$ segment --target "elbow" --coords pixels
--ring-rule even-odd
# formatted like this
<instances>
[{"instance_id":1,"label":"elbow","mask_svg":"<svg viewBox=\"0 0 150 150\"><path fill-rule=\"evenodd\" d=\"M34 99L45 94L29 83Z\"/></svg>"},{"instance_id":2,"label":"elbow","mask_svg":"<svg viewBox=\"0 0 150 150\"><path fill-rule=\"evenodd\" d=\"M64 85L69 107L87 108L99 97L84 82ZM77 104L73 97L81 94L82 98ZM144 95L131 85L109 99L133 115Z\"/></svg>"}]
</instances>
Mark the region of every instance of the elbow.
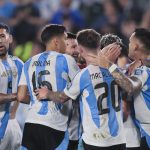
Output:
<instances>
[{"instance_id":1,"label":"elbow","mask_svg":"<svg viewBox=\"0 0 150 150\"><path fill-rule=\"evenodd\" d=\"M25 95L18 94L17 97L17 101L21 103L28 104L30 103L30 101L28 97L29 96L23 96Z\"/></svg>"},{"instance_id":2,"label":"elbow","mask_svg":"<svg viewBox=\"0 0 150 150\"><path fill-rule=\"evenodd\" d=\"M131 96L134 95L135 89L134 91L134 87L132 85L128 85L130 86L126 87L126 92L129 93L127 94Z\"/></svg>"},{"instance_id":3,"label":"elbow","mask_svg":"<svg viewBox=\"0 0 150 150\"><path fill-rule=\"evenodd\" d=\"M19 94L17 95L17 99L19 102L23 102L25 98L25 96L20 94Z\"/></svg>"}]
</instances>

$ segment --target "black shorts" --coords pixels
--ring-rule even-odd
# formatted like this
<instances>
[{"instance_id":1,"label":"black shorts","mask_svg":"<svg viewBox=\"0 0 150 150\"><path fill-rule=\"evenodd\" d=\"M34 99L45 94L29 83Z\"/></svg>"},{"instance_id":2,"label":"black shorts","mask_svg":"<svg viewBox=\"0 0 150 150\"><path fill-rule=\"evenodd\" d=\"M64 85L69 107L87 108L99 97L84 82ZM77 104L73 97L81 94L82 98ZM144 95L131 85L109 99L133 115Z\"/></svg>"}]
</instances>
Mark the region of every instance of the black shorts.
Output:
<instances>
[{"instance_id":1,"label":"black shorts","mask_svg":"<svg viewBox=\"0 0 150 150\"><path fill-rule=\"evenodd\" d=\"M86 144L83 140L83 142L84 150L126 150L126 145L125 144L121 144L108 147L99 147Z\"/></svg>"},{"instance_id":2,"label":"black shorts","mask_svg":"<svg viewBox=\"0 0 150 150\"><path fill-rule=\"evenodd\" d=\"M142 137L141 140L140 146L140 150L150 150L150 148L149 148L145 137Z\"/></svg>"},{"instance_id":3,"label":"black shorts","mask_svg":"<svg viewBox=\"0 0 150 150\"><path fill-rule=\"evenodd\" d=\"M127 150L140 150L140 147L136 147L134 148L127 148Z\"/></svg>"},{"instance_id":4,"label":"black shorts","mask_svg":"<svg viewBox=\"0 0 150 150\"><path fill-rule=\"evenodd\" d=\"M28 149L26 150L54 150L60 145L64 138L65 132L56 130L46 126L38 124L26 123L24 129L23 133L22 146L26 148Z\"/></svg>"},{"instance_id":5,"label":"black shorts","mask_svg":"<svg viewBox=\"0 0 150 150\"><path fill-rule=\"evenodd\" d=\"M78 150L78 142L80 141L76 140L69 140L69 142L67 150Z\"/></svg>"}]
</instances>

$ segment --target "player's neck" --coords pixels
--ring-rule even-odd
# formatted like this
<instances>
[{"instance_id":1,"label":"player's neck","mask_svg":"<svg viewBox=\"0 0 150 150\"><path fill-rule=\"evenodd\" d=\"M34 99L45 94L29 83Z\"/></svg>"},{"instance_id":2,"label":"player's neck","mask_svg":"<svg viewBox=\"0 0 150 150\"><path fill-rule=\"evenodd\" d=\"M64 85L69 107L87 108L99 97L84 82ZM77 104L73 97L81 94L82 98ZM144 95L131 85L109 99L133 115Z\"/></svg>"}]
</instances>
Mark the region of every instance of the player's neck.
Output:
<instances>
[{"instance_id":1,"label":"player's neck","mask_svg":"<svg viewBox=\"0 0 150 150\"><path fill-rule=\"evenodd\" d=\"M56 46L51 45L47 45L46 48L46 52L53 51L59 52L58 51L57 49Z\"/></svg>"},{"instance_id":2,"label":"player's neck","mask_svg":"<svg viewBox=\"0 0 150 150\"><path fill-rule=\"evenodd\" d=\"M1 57L0 55L0 60L6 60L7 56L8 55L2 55Z\"/></svg>"},{"instance_id":3,"label":"player's neck","mask_svg":"<svg viewBox=\"0 0 150 150\"><path fill-rule=\"evenodd\" d=\"M95 52L96 53L92 52L87 52L86 54L87 56L91 54L97 56L97 53ZM86 64L88 65L92 64L87 58L86 60L87 57L85 55Z\"/></svg>"}]
</instances>

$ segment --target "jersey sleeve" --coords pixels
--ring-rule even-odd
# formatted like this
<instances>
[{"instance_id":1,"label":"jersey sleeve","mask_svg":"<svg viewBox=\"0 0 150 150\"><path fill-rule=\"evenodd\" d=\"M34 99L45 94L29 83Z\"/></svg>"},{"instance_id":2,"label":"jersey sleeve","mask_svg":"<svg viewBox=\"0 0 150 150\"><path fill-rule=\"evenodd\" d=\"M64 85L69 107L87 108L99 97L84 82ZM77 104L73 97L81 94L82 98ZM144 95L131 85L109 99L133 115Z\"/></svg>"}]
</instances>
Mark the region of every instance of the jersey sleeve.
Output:
<instances>
[{"instance_id":1,"label":"jersey sleeve","mask_svg":"<svg viewBox=\"0 0 150 150\"><path fill-rule=\"evenodd\" d=\"M148 76L147 69L143 67L139 67L141 68L137 68L131 76L137 77L142 83L142 85L143 87L146 82L148 78Z\"/></svg>"},{"instance_id":2,"label":"jersey sleeve","mask_svg":"<svg viewBox=\"0 0 150 150\"><path fill-rule=\"evenodd\" d=\"M21 85L27 85L27 82L25 74L25 64L24 64L21 75L19 83L19 87Z\"/></svg>"},{"instance_id":3,"label":"jersey sleeve","mask_svg":"<svg viewBox=\"0 0 150 150\"><path fill-rule=\"evenodd\" d=\"M68 75L71 81L74 77L75 77L75 76L80 70L76 62L73 57L69 56L70 55L65 55L67 61L68 67Z\"/></svg>"},{"instance_id":4,"label":"jersey sleeve","mask_svg":"<svg viewBox=\"0 0 150 150\"><path fill-rule=\"evenodd\" d=\"M77 74L76 75L70 84L68 84L64 90L64 93L69 97L74 100L76 100L78 96L79 96L82 91L80 84L80 82L81 72L80 72Z\"/></svg>"}]
</instances>

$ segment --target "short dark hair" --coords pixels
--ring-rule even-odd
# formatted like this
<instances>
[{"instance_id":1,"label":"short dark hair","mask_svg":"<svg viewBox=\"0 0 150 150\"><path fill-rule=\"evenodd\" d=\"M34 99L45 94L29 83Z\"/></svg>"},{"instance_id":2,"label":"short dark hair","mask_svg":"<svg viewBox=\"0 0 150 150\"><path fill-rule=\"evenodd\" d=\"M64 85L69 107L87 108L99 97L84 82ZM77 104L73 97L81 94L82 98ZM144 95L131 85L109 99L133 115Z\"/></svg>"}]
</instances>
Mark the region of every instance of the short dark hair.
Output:
<instances>
[{"instance_id":1,"label":"short dark hair","mask_svg":"<svg viewBox=\"0 0 150 150\"><path fill-rule=\"evenodd\" d=\"M76 34L70 33L72 32L67 32L67 39L76 39Z\"/></svg>"},{"instance_id":2,"label":"short dark hair","mask_svg":"<svg viewBox=\"0 0 150 150\"><path fill-rule=\"evenodd\" d=\"M46 45L48 41L52 39L53 37L63 35L66 30L66 29L63 25L53 24L49 24L45 26L42 31L41 35L41 39L44 45Z\"/></svg>"},{"instance_id":3,"label":"short dark hair","mask_svg":"<svg viewBox=\"0 0 150 150\"><path fill-rule=\"evenodd\" d=\"M149 29L139 28L134 31L136 39L137 38L141 43L142 41L143 46L144 44L144 49L147 50L149 50L150 52L150 30Z\"/></svg>"},{"instance_id":4,"label":"short dark hair","mask_svg":"<svg viewBox=\"0 0 150 150\"><path fill-rule=\"evenodd\" d=\"M121 46L122 50L121 48L121 55L120 53L119 57L127 56L126 57L128 56L128 49L126 45L124 44L123 44L122 40L119 36L112 34L108 33L110 34L107 34L103 35L100 41L101 49L102 49L110 44L111 44L115 42L117 43Z\"/></svg>"},{"instance_id":5,"label":"short dark hair","mask_svg":"<svg viewBox=\"0 0 150 150\"><path fill-rule=\"evenodd\" d=\"M125 57L123 56L128 57L128 48L125 44L121 43L120 45L122 49L121 48L121 52L119 56L120 57Z\"/></svg>"},{"instance_id":6,"label":"short dark hair","mask_svg":"<svg viewBox=\"0 0 150 150\"><path fill-rule=\"evenodd\" d=\"M122 43L122 39L120 39L117 35L111 34L110 33L108 34L103 35L100 41L101 49L102 49L110 44L111 44L115 42L120 43L118 44Z\"/></svg>"},{"instance_id":7,"label":"short dark hair","mask_svg":"<svg viewBox=\"0 0 150 150\"><path fill-rule=\"evenodd\" d=\"M7 33L11 34L10 33L10 30L8 26L9 25L3 24L5 23L0 23L0 29L5 29Z\"/></svg>"},{"instance_id":8,"label":"short dark hair","mask_svg":"<svg viewBox=\"0 0 150 150\"><path fill-rule=\"evenodd\" d=\"M83 46L91 49L95 49L99 47L100 47L100 43L101 35L99 33L92 29L84 29L86 30L82 30L77 33L77 40L79 44Z\"/></svg>"}]
</instances>

